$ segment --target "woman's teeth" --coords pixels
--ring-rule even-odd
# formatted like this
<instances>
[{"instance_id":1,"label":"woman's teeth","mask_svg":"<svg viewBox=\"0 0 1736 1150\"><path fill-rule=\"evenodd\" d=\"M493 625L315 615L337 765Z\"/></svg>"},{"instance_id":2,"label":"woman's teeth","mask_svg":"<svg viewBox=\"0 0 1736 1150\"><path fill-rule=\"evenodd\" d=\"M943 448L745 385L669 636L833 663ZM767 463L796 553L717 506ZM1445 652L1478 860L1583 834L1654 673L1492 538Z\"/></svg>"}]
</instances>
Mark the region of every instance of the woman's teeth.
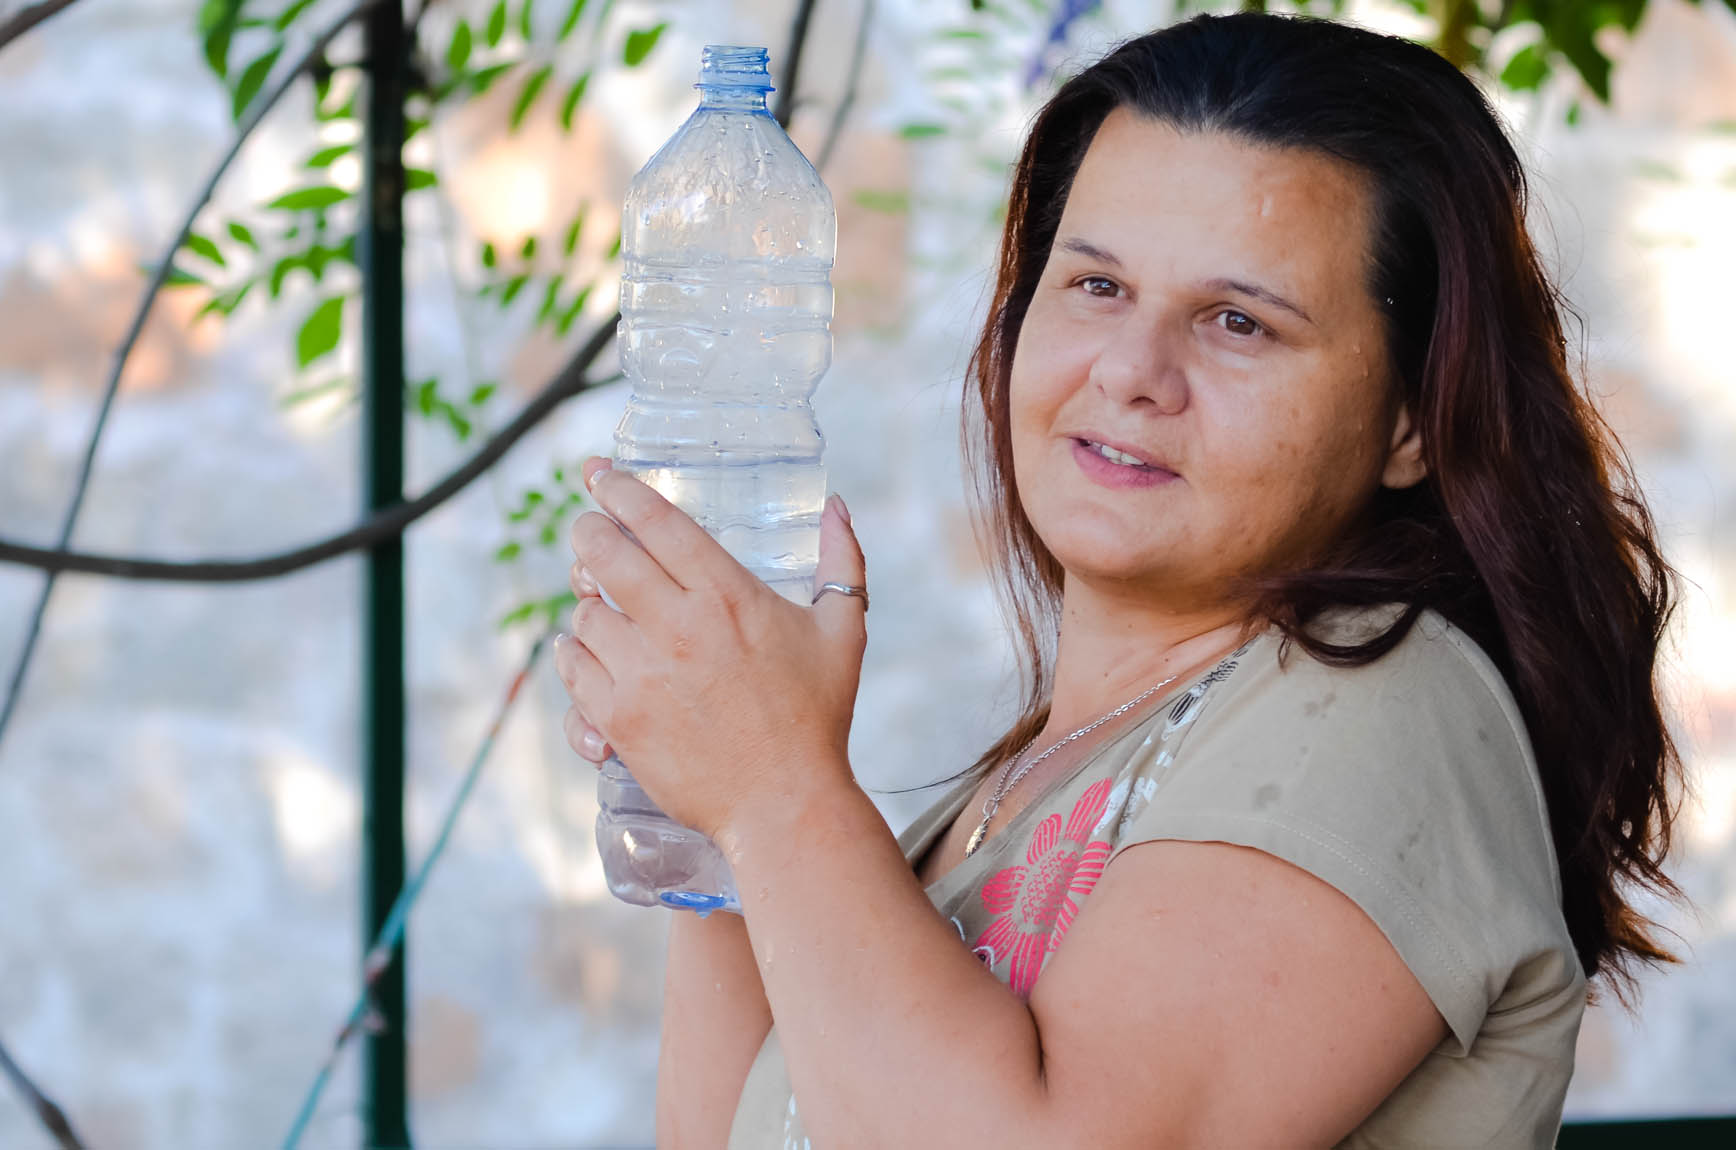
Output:
<instances>
[{"instance_id":1,"label":"woman's teeth","mask_svg":"<svg viewBox=\"0 0 1736 1150\"><path fill-rule=\"evenodd\" d=\"M1088 446L1097 453L1110 461L1127 466L1144 467L1148 466L1135 456L1122 452L1099 443L1088 442Z\"/></svg>"}]
</instances>

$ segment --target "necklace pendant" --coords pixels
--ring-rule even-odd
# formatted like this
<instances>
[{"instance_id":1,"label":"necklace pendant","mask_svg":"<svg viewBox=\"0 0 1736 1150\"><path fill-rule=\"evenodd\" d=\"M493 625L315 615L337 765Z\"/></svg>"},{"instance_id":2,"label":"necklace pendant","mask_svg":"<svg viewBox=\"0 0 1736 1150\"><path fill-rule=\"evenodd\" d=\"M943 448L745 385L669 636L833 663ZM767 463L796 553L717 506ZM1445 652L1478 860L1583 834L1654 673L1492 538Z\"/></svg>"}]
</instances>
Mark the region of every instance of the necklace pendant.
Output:
<instances>
[{"instance_id":1,"label":"necklace pendant","mask_svg":"<svg viewBox=\"0 0 1736 1150\"><path fill-rule=\"evenodd\" d=\"M968 840L964 852L965 857L970 857L980 846L986 834L987 829L992 818L992 813L978 825Z\"/></svg>"}]
</instances>

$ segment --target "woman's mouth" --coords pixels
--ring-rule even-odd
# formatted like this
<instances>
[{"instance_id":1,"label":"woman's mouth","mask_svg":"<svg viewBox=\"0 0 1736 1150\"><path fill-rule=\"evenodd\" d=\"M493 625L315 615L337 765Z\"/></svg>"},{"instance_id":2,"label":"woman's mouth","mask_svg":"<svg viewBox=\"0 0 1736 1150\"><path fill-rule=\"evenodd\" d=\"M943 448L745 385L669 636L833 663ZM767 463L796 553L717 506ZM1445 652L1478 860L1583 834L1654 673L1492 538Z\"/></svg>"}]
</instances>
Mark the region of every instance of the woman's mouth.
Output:
<instances>
[{"instance_id":1,"label":"woman's mouth","mask_svg":"<svg viewBox=\"0 0 1736 1150\"><path fill-rule=\"evenodd\" d=\"M1156 486L1180 478L1175 472L1143 461L1136 456L1093 440L1075 437L1073 451L1076 461L1087 477L1103 486L1119 488Z\"/></svg>"}]
</instances>

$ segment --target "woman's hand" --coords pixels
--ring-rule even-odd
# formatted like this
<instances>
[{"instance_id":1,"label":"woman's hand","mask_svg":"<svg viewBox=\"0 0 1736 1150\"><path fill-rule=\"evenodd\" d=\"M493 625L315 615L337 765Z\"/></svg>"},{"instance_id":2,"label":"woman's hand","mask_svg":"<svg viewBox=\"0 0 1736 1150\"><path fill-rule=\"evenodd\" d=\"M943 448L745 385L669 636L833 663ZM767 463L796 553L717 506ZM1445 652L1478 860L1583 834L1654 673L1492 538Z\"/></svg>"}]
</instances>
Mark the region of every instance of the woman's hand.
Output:
<instances>
[{"instance_id":1,"label":"woman's hand","mask_svg":"<svg viewBox=\"0 0 1736 1150\"><path fill-rule=\"evenodd\" d=\"M594 457L583 468L593 498L609 514L585 513L572 526L573 587L580 600L572 615L572 637L556 641L556 666L573 702L565 723L568 741L581 756L600 763L610 746L630 767L636 780L672 819L715 838L737 810L757 799L779 800L812 783L849 783L846 749L866 637L862 600L832 593L810 608L785 601L734 559L691 518L632 476ZM833 496L823 512L816 586L828 580L862 587L865 563L841 500ZM599 583L621 609L614 610L599 596Z\"/></svg>"}]
</instances>

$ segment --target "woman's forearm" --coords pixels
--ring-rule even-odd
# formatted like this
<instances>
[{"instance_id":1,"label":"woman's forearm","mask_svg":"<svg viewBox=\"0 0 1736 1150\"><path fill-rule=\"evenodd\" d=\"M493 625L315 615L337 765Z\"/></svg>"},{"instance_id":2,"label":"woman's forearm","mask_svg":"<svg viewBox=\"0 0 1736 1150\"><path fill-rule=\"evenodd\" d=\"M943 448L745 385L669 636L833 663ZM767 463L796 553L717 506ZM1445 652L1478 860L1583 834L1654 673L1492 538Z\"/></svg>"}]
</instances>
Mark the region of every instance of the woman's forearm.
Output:
<instances>
[{"instance_id":1,"label":"woman's forearm","mask_svg":"<svg viewBox=\"0 0 1736 1150\"><path fill-rule=\"evenodd\" d=\"M756 804L717 836L743 895L757 963L774 1015L806 1133L818 1147L1014 1146L1063 1144L1048 1126L1039 1034L1029 1008L975 958L927 898L877 810L859 789L829 783ZM817 779L849 778L847 768L821 771L805 765Z\"/></svg>"},{"instance_id":2,"label":"woman's forearm","mask_svg":"<svg viewBox=\"0 0 1736 1150\"><path fill-rule=\"evenodd\" d=\"M742 917L722 911L703 919L692 913L677 912L670 925L657 1083L656 1134L659 1150L713 1150L724 1146L747 1072L773 1021Z\"/></svg>"}]
</instances>

